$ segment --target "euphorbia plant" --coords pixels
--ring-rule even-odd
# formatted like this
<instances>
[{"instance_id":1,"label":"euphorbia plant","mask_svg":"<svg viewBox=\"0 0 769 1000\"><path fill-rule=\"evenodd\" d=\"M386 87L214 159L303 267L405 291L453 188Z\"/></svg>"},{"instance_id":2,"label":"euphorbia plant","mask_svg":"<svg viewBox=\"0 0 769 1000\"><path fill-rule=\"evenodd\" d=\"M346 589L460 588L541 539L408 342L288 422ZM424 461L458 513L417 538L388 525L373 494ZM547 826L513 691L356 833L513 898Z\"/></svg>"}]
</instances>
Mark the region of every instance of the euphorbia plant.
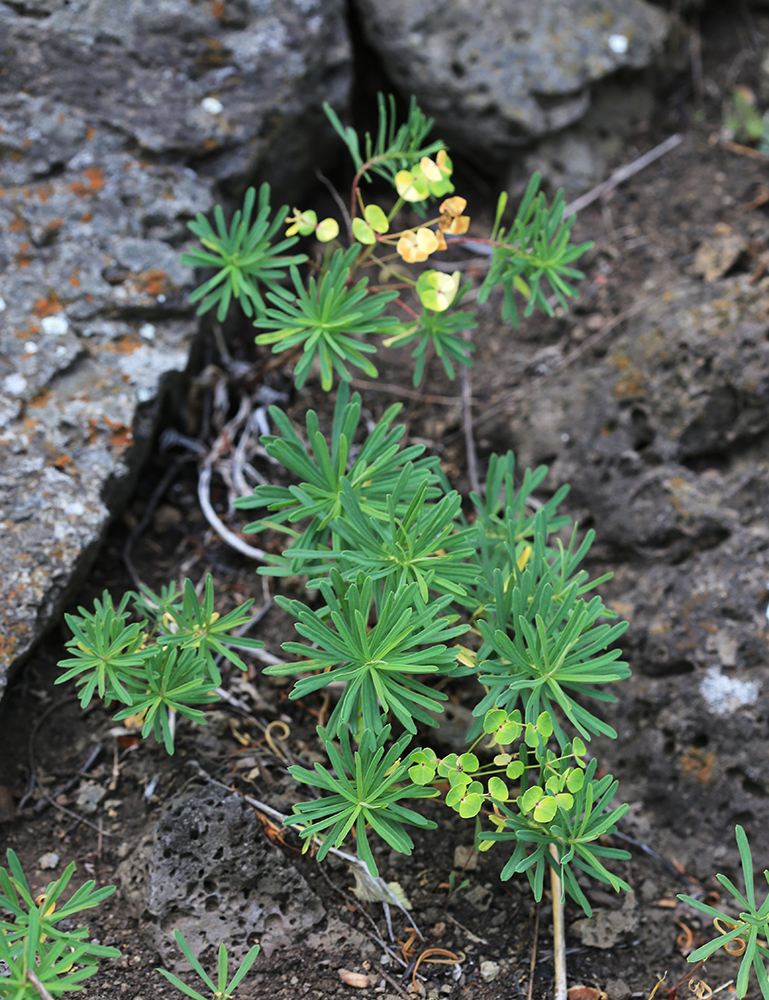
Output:
<instances>
[{"instance_id":1,"label":"euphorbia plant","mask_svg":"<svg viewBox=\"0 0 769 1000\"><path fill-rule=\"evenodd\" d=\"M325 729L318 730L347 794L338 793L338 821L356 804L375 809L379 821L388 817L389 800L382 792L408 788L407 779L435 796L448 782L445 803L464 817L478 819L477 844L483 851L499 841L513 844L503 877L527 871L538 899L547 867L554 867L566 890L589 914L590 906L577 880L574 868L620 889L625 885L604 866L602 858L621 858L627 854L597 842L613 829L626 807L612 807L617 784L610 776L596 777L596 762L586 760L586 743L595 734L614 736L614 731L586 706L614 698L603 686L630 675L613 642L624 632L627 623L608 623L615 616L597 595L589 596L600 580L591 580L581 566L594 538L590 532L578 546L573 532L565 544L551 536L567 522L552 502L545 503L532 517L526 503L529 493L543 478L543 468L524 478L524 487L514 489L512 455L494 461L490 485L504 500L503 511L495 498L472 495L478 516L468 519L440 481L444 493L427 499L426 486L435 482L431 468L406 464L386 497L377 493L374 478L355 491L343 473L337 484L334 513L306 508L307 527L302 535L292 529L278 572L295 572L298 565L321 603L315 607L278 597L278 601L297 620L297 632L312 644L284 642L284 651L300 658L266 670L267 674L300 675L290 697L302 698L333 683L342 692ZM432 677L475 677L478 687L467 753L440 759L428 744L410 751L408 770L397 768L383 781L376 807L370 804L368 785L357 786L351 777L362 764L350 748L341 757L334 742L350 734L360 742L365 734L389 731L389 717L410 734L433 724L446 694L429 688ZM333 803L322 800L327 831L322 844L339 847L352 827L334 820ZM240 505L282 508L272 486L260 486ZM359 405L340 392L334 416L335 427L348 421L348 410ZM386 822L371 825L391 846L402 851L403 837L388 838ZM482 744L492 762L483 763L474 751ZM317 826L303 826L302 837L315 838ZM292 497L302 495L309 484L298 483ZM268 517L256 525L282 527ZM381 428L375 424L370 436L382 439ZM295 776L307 781L307 771L298 768ZM314 540L299 547L295 537ZM304 805L293 821L301 824ZM462 645L446 645L462 635ZM415 475L423 486L412 490ZM400 498L408 485L408 503ZM321 520L323 532L311 530Z\"/></svg>"},{"instance_id":2,"label":"euphorbia plant","mask_svg":"<svg viewBox=\"0 0 769 1000\"><path fill-rule=\"evenodd\" d=\"M616 735L588 706L614 699L604 687L630 674L614 644L625 628L604 605L582 565L594 537L560 536L569 519L558 512L566 487L532 511L531 496L547 474L545 467L525 472L517 488L513 455L490 456L485 492L464 498L451 489L436 460L424 456L423 445L400 446L406 429L393 423L399 407L393 406L363 434L360 396L348 392L353 368L376 378L375 357L380 348L412 347L415 385L422 379L431 347L453 380L456 364L470 368L476 320L462 305L471 287L458 268L431 266L453 243L483 253L488 266L476 298L481 304L499 291L503 318L516 325L520 300L526 314L566 306L581 275L572 265L589 244L573 244L562 193L548 206L535 174L509 224L502 194L489 236L470 235L466 199L454 191L452 162L441 140L428 141L432 125L412 100L406 121L397 127L394 102L380 97L377 133L361 138L326 106L330 122L349 150L355 170L342 242L338 220L318 218L313 210L283 207L271 218L268 187L251 192L228 228L217 209L214 229L202 215L190 226L204 246L185 255L184 262L216 270L193 295L202 314L216 307L220 320L235 299L257 328L256 343L284 356L300 389L317 369L323 390L338 388L332 426L323 434L317 414L308 412L304 436L277 407L270 410L276 432L261 439L268 456L295 478L291 485L261 485L235 505L262 515L245 530L279 532L286 544L260 571L273 576L301 576L317 595L313 605L278 597L308 644L287 641L282 648L297 659L266 672L300 675L290 697L305 697L333 682L341 692L325 728L317 729L332 769L292 767L294 777L329 794L297 806L291 819L307 842L321 841L320 857L355 831L360 856L376 872L369 832L406 854L413 844L403 825L431 825L402 801L445 794L445 805L476 824L478 849L510 845L502 877L525 871L539 900L548 869L559 901L562 889L591 913L577 874L585 873L618 889L626 886L603 863L627 854L602 843L626 808L612 805L617 783L586 758L592 734ZM178 658L199 674L196 702L217 682L207 650L217 648L232 660L232 645L222 635L235 619L216 620L207 595L205 610L181 609L177 598L146 594L137 607L156 623L149 637L124 620L108 651L97 648L78 619L69 677L87 669L83 696L99 691L135 710L159 712L155 731L169 742L166 721L176 706L154 695L144 664ZM429 684L436 676L449 683L475 681L475 720L465 753L439 758L423 731L433 725L447 695ZM375 176L392 184L391 198L367 199L368 184ZM322 247L315 259L289 252L300 238L312 238Z\"/></svg>"}]
</instances>

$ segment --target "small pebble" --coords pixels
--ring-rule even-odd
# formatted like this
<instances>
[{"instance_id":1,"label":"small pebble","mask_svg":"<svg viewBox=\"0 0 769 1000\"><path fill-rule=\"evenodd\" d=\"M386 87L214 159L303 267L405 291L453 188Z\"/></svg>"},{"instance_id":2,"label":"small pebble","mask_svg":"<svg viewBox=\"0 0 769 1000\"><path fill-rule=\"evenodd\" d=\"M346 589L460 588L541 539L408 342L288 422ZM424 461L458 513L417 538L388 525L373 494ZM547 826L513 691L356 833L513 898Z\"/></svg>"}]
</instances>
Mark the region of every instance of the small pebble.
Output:
<instances>
[{"instance_id":1,"label":"small pebble","mask_svg":"<svg viewBox=\"0 0 769 1000\"><path fill-rule=\"evenodd\" d=\"M456 845L454 852L453 866L455 870L464 872L467 871L473 871L477 868L478 862L478 853L473 845Z\"/></svg>"},{"instance_id":2,"label":"small pebble","mask_svg":"<svg viewBox=\"0 0 769 1000\"><path fill-rule=\"evenodd\" d=\"M26 379L18 373L13 373L4 379L2 384L5 391L11 395L22 395L26 389L27 383Z\"/></svg>"},{"instance_id":3,"label":"small pebble","mask_svg":"<svg viewBox=\"0 0 769 1000\"><path fill-rule=\"evenodd\" d=\"M59 336L67 333L69 326L68 320L65 315L60 313L55 315L44 317L41 321L41 327L44 334L54 336Z\"/></svg>"},{"instance_id":4,"label":"small pebble","mask_svg":"<svg viewBox=\"0 0 769 1000\"><path fill-rule=\"evenodd\" d=\"M609 37L608 43L611 51L616 54L624 54L628 51L629 43L627 36L620 34L614 34Z\"/></svg>"},{"instance_id":5,"label":"small pebble","mask_svg":"<svg viewBox=\"0 0 769 1000\"><path fill-rule=\"evenodd\" d=\"M222 104L216 97L206 97L201 102L201 108L208 113L214 115L220 114L224 109Z\"/></svg>"},{"instance_id":6,"label":"small pebble","mask_svg":"<svg viewBox=\"0 0 769 1000\"><path fill-rule=\"evenodd\" d=\"M76 802L78 810L86 814L91 814L95 812L98 806L105 797L107 793L105 789L93 782L86 782L79 790L76 797Z\"/></svg>"},{"instance_id":7,"label":"small pebble","mask_svg":"<svg viewBox=\"0 0 769 1000\"><path fill-rule=\"evenodd\" d=\"M38 860L38 866L42 869L54 869L58 866L60 858L56 852L48 852L40 857Z\"/></svg>"},{"instance_id":8,"label":"small pebble","mask_svg":"<svg viewBox=\"0 0 769 1000\"><path fill-rule=\"evenodd\" d=\"M482 962L480 967L481 977L485 982L491 982L497 979L500 973L500 965L496 962L488 960Z\"/></svg>"}]
</instances>

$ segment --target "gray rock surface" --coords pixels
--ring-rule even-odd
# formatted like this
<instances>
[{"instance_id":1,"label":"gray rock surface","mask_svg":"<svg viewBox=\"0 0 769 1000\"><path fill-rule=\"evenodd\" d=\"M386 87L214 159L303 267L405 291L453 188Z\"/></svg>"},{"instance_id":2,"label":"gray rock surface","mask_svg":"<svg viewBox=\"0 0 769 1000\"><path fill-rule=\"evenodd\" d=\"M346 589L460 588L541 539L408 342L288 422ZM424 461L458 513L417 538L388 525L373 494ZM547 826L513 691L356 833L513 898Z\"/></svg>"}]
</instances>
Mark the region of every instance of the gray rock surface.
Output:
<instances>
[{"instance_id":1,"label":"gray rock surface","mask_svg":"<svg viewBox=\"0 0 769 1000\"><path fill-rule=\"evenodd\" d=\"M648 67L662 50L672 23L670 15L642 0L575 0L569 4L523 0L454 0L448 3L438 0L388 0L355 0L367 41L381 56L386 73L404 95L414 93L425 111L436 118L438 133L466 157L504 162L523 144L564 128L581 119L590 107L592 84L621 70Z\"/></svg>"},{"instance_id":2,"label":"gray rock surface","mask_svg":"<svg viewBox=\"0 0 769 1000\"><path fill-rule=\"evenodd\" d=\"M272 181L275 204L318 164L334 138L319 105L327 99L344 113L351 79L351 57L342 0L217 0L207 5L185 0L112 2L108 0L21 0L10 5L0 1L3 68L0 85L0 579L0 694L10 667L21 659L76 593L78 580L91 564L110 519L130 496L131 483L154 432L158 398L170 377L184 372L198 324L186 300L195 278L178 260L190 235L185 222L220 199L222 188L239 193L247 182Z\"/></svg>"},{"instance_id":3,"label":"gray rock surface","mask_svg":"<svg viewBox=\"0 0 769 1000\"><path fill-rule=\"evenodd\" d=\"M28 650L60 608L65 596L95 555L111 516L130 492L132 478L150 443L159 393L166 378L184 371L197 324L185 298L193 286L193 275L179 265L177 246L186 240L185 219L211 205L211 190L187 168L148 164L114 148L115 141L101 133L86 139L87 126L67 109L70 129L82 125L83 149L69 160L68 169L55 177L4 187L0 203L0 300L0 522L4 542L0 550L0 679L9 665ZM38 102L30 101L25 108L35 122Z\"/></svg>"},{"instance_id":4,"label":"gray rock surface","mask_svg":"<svg viewBox=\"0 0 769 1000\"><path fill-rule=\"evenodd\" d=\"M343 111L349 100L351 56L342 0L215 0L209 4L187 0L125 0L75 0L71 3L46 1L0 4L4 46L2 92L47 99L50 94L87 117L89 125L102 128L153 156L170 157L194 165L200 175L242 187L256 176L278 182L282 198L314 168L334 139L319 105L326 99ZM22 152L19 174L39 174L62 163L62 152L49 150L44 131L67 131L72 155L82 144L75 131L51 108L39 135L11 133L12 147Z\"/></svg>"},{"instance_id":5,"label":"gray rock surface","mask_svg":"<svg viewBox=\"0 0 769 1000\"><path fill-rule=\"evenodd\" d=\"M716 471L703 477L701 467L718 467L719 457L732 456L769 430L769 348L766 313L767 279L752 285L746 275L709 283L687 279L666 289L647 289L645 308L639 310L600 361L580 369L567 369L547 380L517 410L511 421L518 460L528 466L548 461L555 479L571 483L577 499L589 503L592 516L601 523L601 542L648 559L680 560L698 546L723 540L732 530L736 515L722 493L725 487ZM616 486L621 480L623 504L617 504ZM573 427L581 428L578 437L569 433Z\"/></svg>"},{"instance_id":6,"label":"gray rock surface","mask_svg":"<svg viewBox=\"0 0 769 1000\"><path fill-rule=\"evenodd\" d=\"M618 732L619 741L596 740L595 755L623 773L622 799L650 804L676 802L653 837L658 850L668 823L677 839L677 856L688 872L703 878L712 872L707 830L699 829L704 809L712 808L723 826L750 820L763 830L769 821L765 776L747 748L763 748L769 738L769 665L767 655L769 581L769 281L744 274L711 281L682 280L640 293L646 303L613 339L603 358L581 368L568 368L543 380L517 404L510 422L512 445L521 464L551 463L552 485L570 482L569 510L599 531L593 552L603 568L617 571L604 593L609 604L632 623L621 644L635 673L615 691L620 701L602 712Z\"/></svg>"},{"instance_id":7,"label":"gray rock surface","mask_svg":"<svg viewBox=\"0 0 769 1000\"><path fill-rule=\"evenodd\" d=\"M196 955L209 964L223 940L234 963L239 963L253 944L259 942L265 959L277 948L296 947L326 920L326 911L301 874L285 860L280 851L270 843L255 812L240 796L213 787L180 794L168 803L156 825L118 869L122 896L132 913L141 921L143 936L158 951L165 967L177 972L188 967L173 941L173 929L180 929Z\"/></svg>"}]
</instances>

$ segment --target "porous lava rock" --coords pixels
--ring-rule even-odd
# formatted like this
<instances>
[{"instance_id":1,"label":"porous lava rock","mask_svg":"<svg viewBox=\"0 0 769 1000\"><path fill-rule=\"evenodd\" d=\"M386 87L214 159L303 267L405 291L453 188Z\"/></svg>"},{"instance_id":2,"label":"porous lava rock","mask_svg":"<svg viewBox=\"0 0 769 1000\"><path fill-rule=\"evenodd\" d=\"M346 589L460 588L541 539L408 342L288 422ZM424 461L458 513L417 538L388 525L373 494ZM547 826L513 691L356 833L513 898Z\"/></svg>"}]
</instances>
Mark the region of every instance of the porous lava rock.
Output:
<instances>
[{"instance_id":1,"label":"porous lava rock","mask_svg":"<svg viewBox=\"0 0 769 1000\"><path fill-rule=\"evenodd\" d=\"M257 941L267 959L277 947L295 947L326 920L326 911L303 877L270 842L254 810L241 796L213 787L182 792L166 804L152 831L148 832L118 870L122 897L140 923L143 936L159 952L165 967L176 971L187 967L173 940L173 929L181 930L195 954L210 964L222 940L236 964Z\"/></svg>"}]
</instances>

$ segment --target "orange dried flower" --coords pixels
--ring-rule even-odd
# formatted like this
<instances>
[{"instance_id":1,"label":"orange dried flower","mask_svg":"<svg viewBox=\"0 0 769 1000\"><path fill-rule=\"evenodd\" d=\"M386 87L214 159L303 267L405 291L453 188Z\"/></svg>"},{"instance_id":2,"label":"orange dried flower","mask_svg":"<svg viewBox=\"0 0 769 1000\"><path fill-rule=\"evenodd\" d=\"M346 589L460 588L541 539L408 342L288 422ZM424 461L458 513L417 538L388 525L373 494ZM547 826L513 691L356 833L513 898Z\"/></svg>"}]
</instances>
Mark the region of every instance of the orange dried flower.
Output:
<instances>
[{"instance_id":1,"label":"orange dried flower","mask_svg":"<svg viewBox=\"0 0 769 1000\"><path fill-rule=\"evenodd\" d=\"M469 227L470 217L461 215L467 204L466 200L458 195L444 201L440 206L440 218L438 223L440 230L456 235L462 235L466 233Z\"/></svg>"}]
</instances>

